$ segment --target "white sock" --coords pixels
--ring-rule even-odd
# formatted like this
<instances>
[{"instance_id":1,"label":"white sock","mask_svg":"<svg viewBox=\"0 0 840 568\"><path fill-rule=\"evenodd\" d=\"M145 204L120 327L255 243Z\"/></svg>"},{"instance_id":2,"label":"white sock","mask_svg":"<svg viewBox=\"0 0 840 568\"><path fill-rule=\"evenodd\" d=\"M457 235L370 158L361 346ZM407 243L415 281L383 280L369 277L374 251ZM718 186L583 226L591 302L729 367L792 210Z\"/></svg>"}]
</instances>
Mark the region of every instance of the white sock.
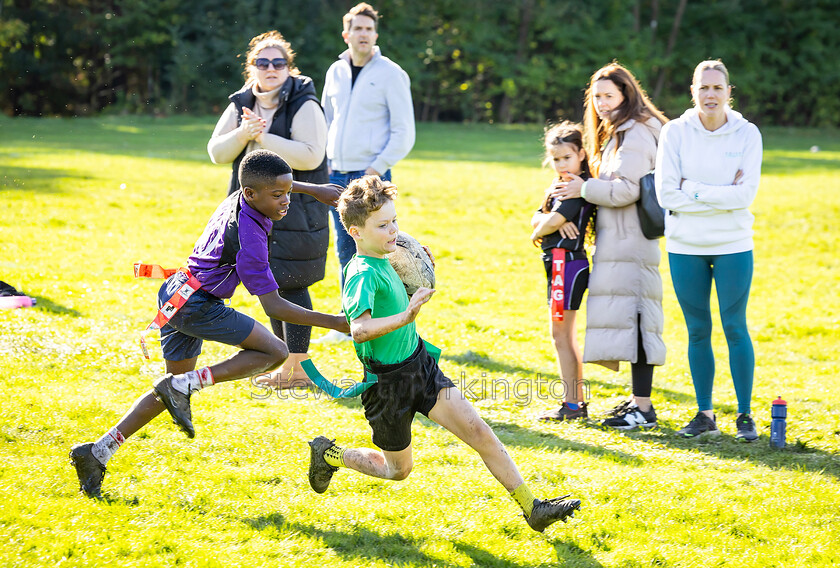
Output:
<instances>
[{"instance_id":1,"label":"white sock","mask_svg":"<svg viewBox=\"0 0 840 568\"><path fill-rule=\"evenodd\" d=\"M179 375L174 375L172 379L172 385L174 389L183 394L188 395L198 391L206 387L211 386L215 383L212 373L209 367L205 367L200 369L192 371Z\"/></svg>"},{"instance_id":2,"label":"white sock","mask_svg":"<svg viewBox=\"0 0 840 568\"><path fill-rule=\"evenodd\" d=\"M103 466L107 464L107 462L125 441L125 439L121 432L115 426L101 438L93 444L91 451L94 457L101 462Z\"/></svg>"}]
</instances>

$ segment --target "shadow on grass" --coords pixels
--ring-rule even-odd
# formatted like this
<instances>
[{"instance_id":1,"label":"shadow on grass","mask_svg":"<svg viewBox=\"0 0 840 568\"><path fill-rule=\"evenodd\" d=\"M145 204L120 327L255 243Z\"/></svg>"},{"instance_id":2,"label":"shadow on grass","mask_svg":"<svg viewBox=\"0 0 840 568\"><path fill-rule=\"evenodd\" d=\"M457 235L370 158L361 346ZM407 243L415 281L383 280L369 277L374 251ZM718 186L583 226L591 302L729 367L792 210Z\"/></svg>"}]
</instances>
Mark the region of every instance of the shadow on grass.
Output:
<instances>
[{"instance_id":1,"label":"shadow on grass","mask_svg":"<svg viewBox=\"0 0 840 568\"><path fill-rule=\"evenodd\" d=\"M660 424L656 431L660 434L655 439L655 443L683 450L701 452L719 459L741 461L745 460L774 469L785 469L811 472L830 476L840 479L840 455L808 446L806 442L794 441L785 448L774 448L769 445L769 436L760 434L758 439L750 443L738 442L733 435L725 433L715 437L702 437L698 439L684 439L676 434L677 430ZM645 434L631 431L624 434L630 437L644 439ZM723 421L719 419L718 423L724 426ZM732 427L734 432L734 420Z\"/></svg>"},{"instance_id":2,"label":"shadow on grass","mask_svg":"<svg viewBox=\"0 0 840 568\"><path fill-rule=\"evenodd\" d=\"M560 394L560 381L554 374L544 375L539 371L517 365L511 365L481 353L467 351L463 353L452 355L442 354L441 359L460 365L477 367L482 371L479 377L471 377L462 371L458 377L450 377L459 389L467 394L468 398L473 401L482 397L470 396L470 391L477 392L475 385L481 386L481 392L492 392L487 390L484 385L489 382L494 384L496 380L488 373L501 373L511 375L517 374L525 376L526 380L532 381L537 378L545 385L556 385L557 389L551 390L552 394ZM586 392L592 389L587 385L595 385L606 390L609 396L617 394L630 394L630 375L626 373L626 384L621 384L588 378L584 380ZM694 395L680 392L657 388L657 396L676 403L694 403L695 399ZM533 389L526 389L530 399L523 402L533 402ZM560 401L541 397L554 405L559 405ZM505 378L504 382L510 383L515 382Z\"/></svg>"},{"instance_id":3,"label":"shadow on grass","mask_svg":"<svg viewBox=\"0 0 840 568\"><path fill-rule=\"evenodd\" d=\"M585 443L565 439L552 432L532 429L509 423L490 420L485 420L505 446L523 448L536 448L557 449L581 452L598 458L605 459L624 465L637 466L643 466L645 461L639 457L619 451Z\"/></svg>"},{"instance_id":4,"label":"shadow on grass","mask_svg":"<svg viewBox=\"0 0 840 568\"><path fill-rule=\"evenodd\" d=\"M380 534L359 526L348 532L332 529L324 529L303 523L289 522L279 512L259 517L244 519L244 523L254 529L262 531L270 527L282 533L298 533L323 541L324 544L346 560L363 566L369 564L370 560L380 560L398 565L428 565L444 567L458 566L438 557L432 556L421 551L422 541L413 537L400 534ZM453 546L460 552L470 557L474 566L506 568L524 568L530 566L501 559L486 550L468 544L453 542ZM597 568L602 566L581 549L575 546L564 543L554 543L559 558L567 561L573 559L581 566Z\"/></svg>"},{"instance_id":5,"label":"shadow on grass","mask_svg":"<svg viewBox=\"0 0 840 568\"><path fill-rule=\"evenodd\" d=\"M597 561L587 552L573 544L568 543L564 541L552 542L561 565L567 565L570 561L574 561L574 566L584 568L603 568L603 565ZM488 567L498 567L521 566L521 565L497 558L486 551L471 545L456 542L452 544L458 551L470 557L473 562L473 566Z\"/></svg>"},{"instance_id":6,"label":"shadow on grass","mask_svg":"<svg viewBox=\"0 0 840 568\"><path fill-rule=\"evenodd\" d=\"M838 160L817 155L801 155L799 156L774 156L772 160L766 161L762 164L762 174L769 175L787 174L792 175L804 173L808 174L817 173L831 173L836 172L839 164Z\"/></svg>"},{"instance_id":7,"label":"shadow on grass","mask_svg":"<svg viewBox=\"0 0 840 568\"><path fill-rule=\"evenodd\" d=\"M511 365L494 359L484 354L471 351L467 351L459 354L442 354L440 359L461 365L477 367L485 371L512 374L524 374L530 376L535 376L541 374L533 369L515 365Z\"/></svg>"},{"instance_id":8,"label":"shadow on grass","mask_svg":"<svg viewBox=\"0 0 840 568\"><path fill-rule=\"evenodd\" d=\"M82 313L75 309L69 308L54 302L48 298L40 296L31 296L37 301L35 309L43 310L54 314L67 315L74 317L81 317Z\"/></svg>"},{"instance_id":9,"label":"shadow on grass","mask_svg":"<svg viewBox=\"0 0 840 568\"><path fill-rule=\"evenodd\" d=\"M3 190L25 191L49 194L64 193L54 182L55 179L78 177L78 173L64 170L46 168L2 166L0 170L0 184Z\"/></svg>"}]
</instances>

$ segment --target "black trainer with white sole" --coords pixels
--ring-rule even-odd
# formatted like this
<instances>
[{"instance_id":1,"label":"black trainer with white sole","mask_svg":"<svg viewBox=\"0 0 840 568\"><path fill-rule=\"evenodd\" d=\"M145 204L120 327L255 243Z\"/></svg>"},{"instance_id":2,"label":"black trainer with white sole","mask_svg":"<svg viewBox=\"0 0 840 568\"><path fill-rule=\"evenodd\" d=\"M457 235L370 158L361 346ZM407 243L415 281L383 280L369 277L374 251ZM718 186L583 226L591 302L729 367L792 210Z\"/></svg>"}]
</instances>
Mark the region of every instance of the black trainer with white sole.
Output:
<instances>
[{"instance_id":1,"label":"black trainer with white sole","mask_svg":"<svg viewBox=\"0 0 840 568\"><path fill-rule=\"evenodd\" d=\"M652 405L648 412L641 411L635 404L630 404L617 412L615 416L602 421L601 425L621 430L631 430L637 428L642 428L647 429L657 426L657 418L655 410Z\"/></svg>"}]
</instances>

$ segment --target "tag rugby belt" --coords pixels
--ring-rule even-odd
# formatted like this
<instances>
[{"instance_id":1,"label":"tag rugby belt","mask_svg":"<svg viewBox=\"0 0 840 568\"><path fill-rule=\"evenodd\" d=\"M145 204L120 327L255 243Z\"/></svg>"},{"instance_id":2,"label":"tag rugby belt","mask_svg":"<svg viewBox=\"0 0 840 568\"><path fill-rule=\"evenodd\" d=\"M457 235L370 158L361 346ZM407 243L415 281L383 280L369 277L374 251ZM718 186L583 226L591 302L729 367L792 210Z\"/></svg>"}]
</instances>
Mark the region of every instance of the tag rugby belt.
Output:
<instances>
[{"instance_id":1,"label":"tag rugby belt","mask_svg":"<svg viewBox=\"0 0 840 568\"><path fill-rule=\"evenodd\" d=\"M159 330L169 321L194 293L201 288L201 283L195 278L185 266L178 269L164 269L160 265L144 264L139 262L134 264L134 274L136 278L156 278L161 279L166 278L178 272L184 273L188 279L160 308L152 322L148 325L146 329L140 332L140 344L145 358L150 360L145 337L149 332Z\"/></svg>"},{"instance_id":2,"label":"tag rugby belt","mask_svg":"<svg viewBox=\"0 0 840 568\"><path fill-rule=\"evenodd\" d=\"M550 288L550 311L552 321L563 321L564 315L565 285L564 287L566 249L560 248L554 248L552 251L552 266Z\"/></svg>"}]
</instances>

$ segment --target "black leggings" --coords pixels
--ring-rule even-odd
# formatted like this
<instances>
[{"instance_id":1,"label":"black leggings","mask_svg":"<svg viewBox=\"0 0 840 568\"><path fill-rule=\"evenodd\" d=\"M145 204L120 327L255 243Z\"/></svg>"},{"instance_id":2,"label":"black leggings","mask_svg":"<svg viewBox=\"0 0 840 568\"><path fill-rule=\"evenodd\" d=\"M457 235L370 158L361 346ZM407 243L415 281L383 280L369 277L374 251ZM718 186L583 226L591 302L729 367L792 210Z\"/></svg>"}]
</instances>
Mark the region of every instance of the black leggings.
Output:
<instances>
[{"instance_id":1,"label":"black leggings","mask_svg":"<svg viewBox=\"0 0 840 568\"><path fill-rule=\"evenodd\" d=\"M271 319L271 323L272 329L275 335L286 342L289 349L290 353L306 353L309 347L311 334L311 327L302 325L288 323L279 320ZM281 297L298 306L311 310L313 306L310 295L307 288L290 290L279 290L278 292Z\"/></svg>"},{"instance_id":2,"label":"black leggings","mask_svg":"<svg viewBox=\"0 0 840 568\"><path fill-rule=\"evenodd\" d=\"M639 317L637 338L638 344L638 363L631 363L631 371L633 395L639 397L648 398L651 396L652 388L653 372L654 366L648 363L643 345L641 331L641 322Z\"/></svg>"}]
</instances>

